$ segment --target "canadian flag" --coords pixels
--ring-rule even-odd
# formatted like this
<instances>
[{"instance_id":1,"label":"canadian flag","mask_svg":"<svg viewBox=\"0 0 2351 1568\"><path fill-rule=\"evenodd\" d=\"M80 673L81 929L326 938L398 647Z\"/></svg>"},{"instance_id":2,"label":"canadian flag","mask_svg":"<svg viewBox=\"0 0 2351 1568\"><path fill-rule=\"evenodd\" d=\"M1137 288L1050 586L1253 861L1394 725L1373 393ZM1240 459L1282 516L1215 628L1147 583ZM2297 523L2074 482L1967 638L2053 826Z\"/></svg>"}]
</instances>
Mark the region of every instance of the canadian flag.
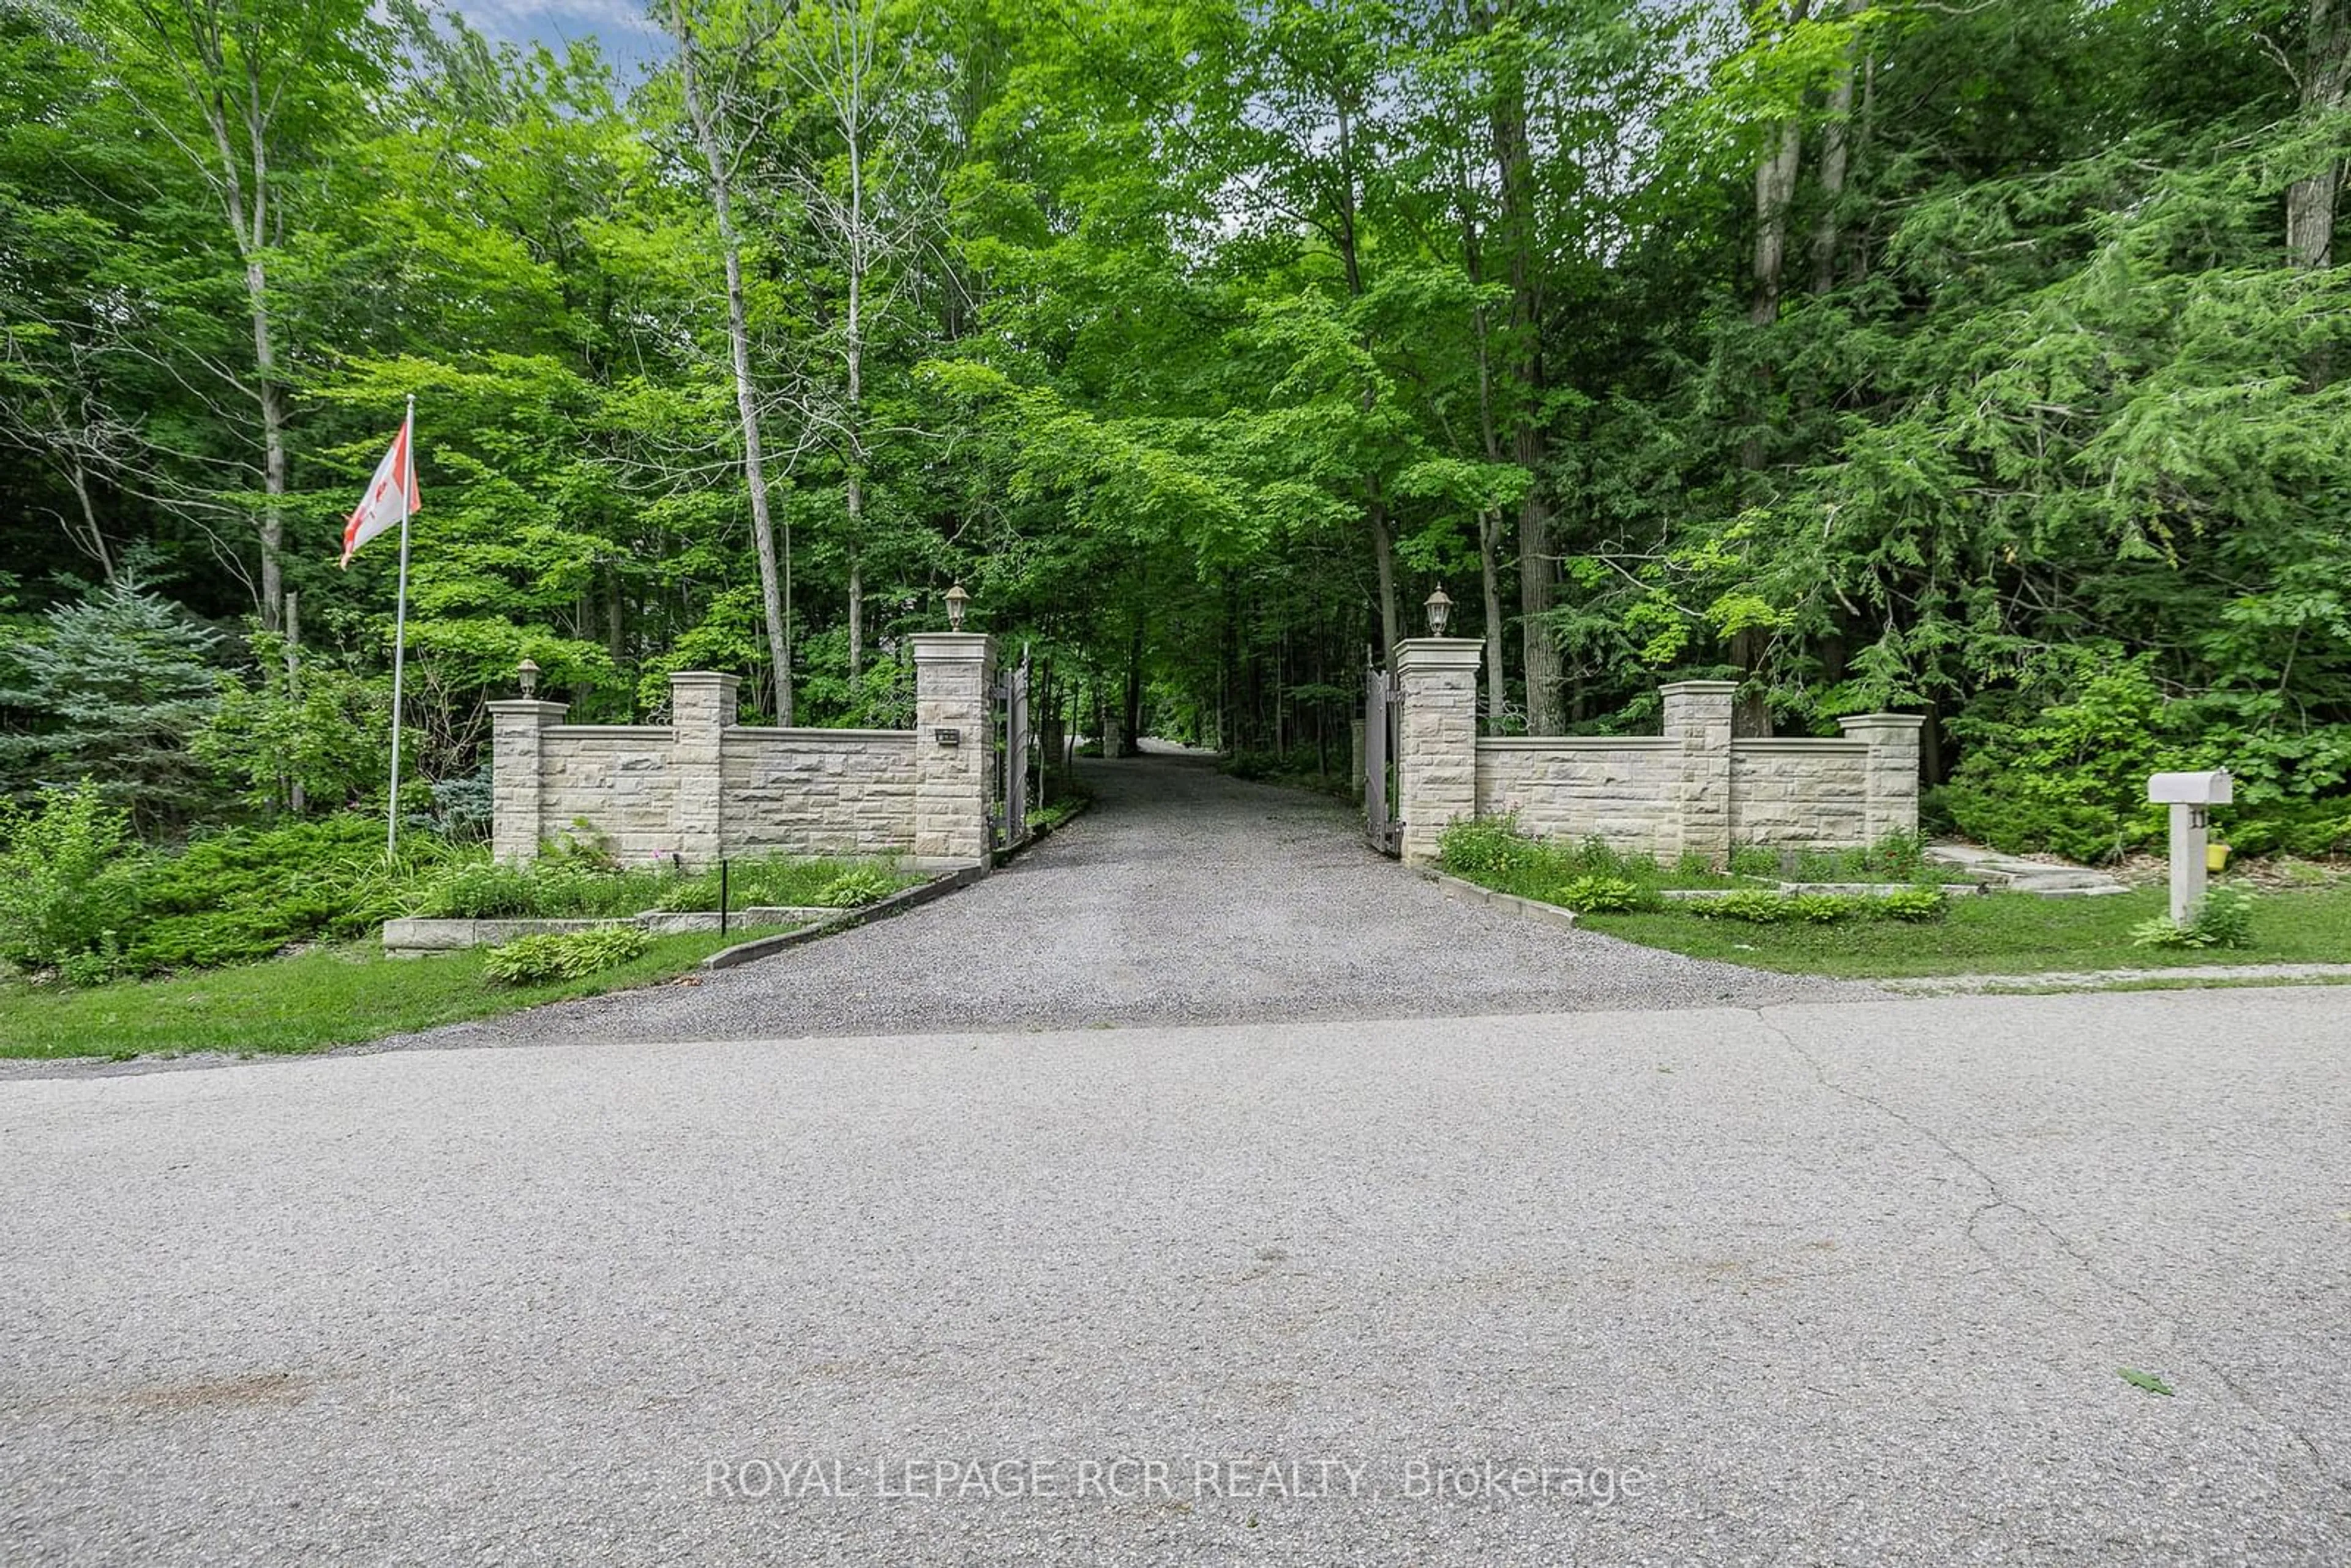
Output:
<instances>
[{"instance_id":1,"label":"canadian flag","mask_svg":"<svg viewBox=\"0 0 2351 1568\"><path fill-rule=\"evenodd\" d=\"M413 462L412 410L374 474L364 495L346 521L340 565L346 569L356 549L387 530L395 528L421 507Z\"/></svg>"}]
</instances>

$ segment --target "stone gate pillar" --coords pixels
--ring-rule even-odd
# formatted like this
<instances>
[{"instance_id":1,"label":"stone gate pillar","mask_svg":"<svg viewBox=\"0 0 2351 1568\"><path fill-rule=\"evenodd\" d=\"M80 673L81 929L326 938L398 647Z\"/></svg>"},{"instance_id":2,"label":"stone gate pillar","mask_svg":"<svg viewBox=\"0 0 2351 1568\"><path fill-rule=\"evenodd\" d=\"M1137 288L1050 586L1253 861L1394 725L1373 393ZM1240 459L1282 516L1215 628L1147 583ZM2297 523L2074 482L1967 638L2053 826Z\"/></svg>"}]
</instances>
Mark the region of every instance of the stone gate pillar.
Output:
<instances>
[{"instance_id":1,"label":"stone gate pillar","mask_svg":"<svg viewBox=\"0 0 2351 1568\"><path fill-rule=\"evenodd\" d=\"M1476 805L1477 680L1485 647L1481 640L1430 637L1400 641L1392 649L1391 666L1402 694L1397 753L1397 813L1403 824L1400 856L1408 864L1428 863L1437 859L1439 836L1448 822L1475 816Z\"/></svg>"},{"instance_id":2,"label":"stone gate pillar","mask_svg":"<svg viewBox=\"0 0 2351 1568\"><path fill-rule=\"evenodd\" d=\"M535 859L545 833L543 819L544 730L563 720L569 705L527 698L489 702L493 723L492 753L493 805L492 850L496 861L523 864Z\"/></svg>"},{"instance_id":3,"label":"stone gate pillar","mask_svg":"<svg viewBox=\"0 0 2351 1568\"><path fill-rule=\"evenodd\" d=\"M683 670L670 675L673 739L671 764L675 790L671 821L675 851L688 864L714 865L724 854L722 744L724 732L737 722L739 677L730 674Z\"/></svg>"},{"instance_id":4,"label":"stone gate pillar","mask_svg":"<svg viewBox=\"0 0 2351 1568\"><path fill-rule=\"evenodd\" d=\"M912 635L916 683L916 768L913 862L926 870L987 866L990 852L987 800L995 750L991 697L995 672L993 639L983 632L924 632Z\"/></svg>"},{"instance_id":5,"label":"stone gate pillar","mask_svg":"<svg viewBox=\"0 0 2351 1568\"><path fill-rule=\"evenodd\" d=\"M1847 738L1865 741L1869 747L1866 772L1865 836L1871 845L1894 833L1914 833L1917 831L1922 716L1874 713L1844 717L1838 722Z\"/></svg>"},{"instance_id":6,"label":"stone gate pillar","mask_svg":"<svg viewBox=\"0 0 2351 1568\"><path fill-rule=\"evenodd\" d=\"M1731 760L1732 724L1737 682L1682 681L1662 686L1665 737L1681 741L1683 748L1676 814L1678 820L1678 854L1699 854L1717 866L1727 864L1730 850Z\"/></svg>"}]
</instances>

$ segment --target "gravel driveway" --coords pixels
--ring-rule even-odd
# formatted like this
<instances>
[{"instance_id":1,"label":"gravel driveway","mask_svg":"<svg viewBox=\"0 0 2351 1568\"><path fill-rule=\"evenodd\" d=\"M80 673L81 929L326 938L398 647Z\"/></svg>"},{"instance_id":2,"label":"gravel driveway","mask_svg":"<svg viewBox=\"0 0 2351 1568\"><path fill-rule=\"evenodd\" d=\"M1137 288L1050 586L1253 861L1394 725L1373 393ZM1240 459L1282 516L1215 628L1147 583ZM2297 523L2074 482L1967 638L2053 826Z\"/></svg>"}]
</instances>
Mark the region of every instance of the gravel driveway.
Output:
<instances>
[{"instance_id":1,"label":"gravel driveway","mask_svg":"<svg viewBox=\"0 0 2351 1568\"><path fill-rule=\"evenodd\" d=\"M1225 778L1204 758L1160 757L1093 764L1083 776L1098 799L1091 812L983 883L906 915L681 987L657 988L434 1031L392 1043L482 1044L606 1039L680 1040L1004 1029L1476 1015L1770 1003L1874 994L1864 988L1742 969L1550 926L1456 899L1364 846L1352 809L1322 797Z\"/></svg>"}]
</instances>

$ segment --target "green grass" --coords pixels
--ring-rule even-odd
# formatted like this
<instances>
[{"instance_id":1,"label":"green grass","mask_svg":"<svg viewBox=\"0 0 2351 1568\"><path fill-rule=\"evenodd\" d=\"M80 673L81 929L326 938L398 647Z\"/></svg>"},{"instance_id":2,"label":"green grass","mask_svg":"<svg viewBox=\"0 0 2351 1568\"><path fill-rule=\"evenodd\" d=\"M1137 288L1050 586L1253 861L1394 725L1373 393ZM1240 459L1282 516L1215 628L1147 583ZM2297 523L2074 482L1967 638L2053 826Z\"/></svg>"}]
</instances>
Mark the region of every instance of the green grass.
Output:
<instances>
[{"instance_id":1,"label":"green grass","mask_svg":"<svg viewBox=\"0 0 2351 1568\"><path fill-rule=\"evenodd\" d=\"M1946 920L1934 924L1765 925L1700 918L1679 911L1583 916L1584 928L1677 953L1781 971L1860 978L2174 967L2181 966L2351 962L2351 885L2322 890L2257 894L2252 946L2236 949L2161 949L2133 946L2128 935L2133 925L2168 911L2168 895L2159 888L2095 898L2043 898L2033 894L2002 894L1953 898Z\"/></svg>"},{"instance_id":2,"label":"green grass","mask_svg":"<svg viewBox=\"0 0 2351 1568\"><path fill-rule=\"evenodd\" d=\"M521 1008L658 981L689 969L703 957L745 938L741 932L656 937L641 958L590 977L535 986L507 988L490 984L482 974L487 948L403 959L386 959L371 942L319 949L291 957L151 981L125 981L86 989L0 982L0 1056L21 1058L110 1057L193 1052L299 1053L507 1012Z\"/></svg>"}]
</instances>

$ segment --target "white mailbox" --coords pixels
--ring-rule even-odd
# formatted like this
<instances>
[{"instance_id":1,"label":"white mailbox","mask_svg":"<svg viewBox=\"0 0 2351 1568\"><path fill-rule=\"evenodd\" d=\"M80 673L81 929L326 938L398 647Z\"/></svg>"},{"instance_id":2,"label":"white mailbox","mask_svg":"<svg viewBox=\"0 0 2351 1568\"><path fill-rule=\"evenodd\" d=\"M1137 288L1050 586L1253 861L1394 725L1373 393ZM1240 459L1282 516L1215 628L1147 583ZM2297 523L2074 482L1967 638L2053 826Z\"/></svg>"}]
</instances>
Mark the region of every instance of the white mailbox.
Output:
<instances>
[{"instance_id":1,"label":"white mailbox","mask_svg":"<svg viewBox=\"0 0 2351 1568\"><path fill-rule=\"evenodd\" d=\"M2157 773L2149 779L2147 799L2152 803L2180 805L2232 804L2232 779L2226 769L2207 771Z\"/></svg>"},{"instance_id":2,"label":"white mailbox","mask_svg":"<svg viewBox=\"0 0 2351 1568\"><path fill-rule=\"evenodd\" d=\"M2208 807L2232 803L2232 779L2226 769L2205 771L2158 773L2150 777L2147 791L2149 802L2168 805L2169 827L2170 917L2175 925L2186 925L2204 896L2207 883Z\"/></svg>"}]
</instances>

